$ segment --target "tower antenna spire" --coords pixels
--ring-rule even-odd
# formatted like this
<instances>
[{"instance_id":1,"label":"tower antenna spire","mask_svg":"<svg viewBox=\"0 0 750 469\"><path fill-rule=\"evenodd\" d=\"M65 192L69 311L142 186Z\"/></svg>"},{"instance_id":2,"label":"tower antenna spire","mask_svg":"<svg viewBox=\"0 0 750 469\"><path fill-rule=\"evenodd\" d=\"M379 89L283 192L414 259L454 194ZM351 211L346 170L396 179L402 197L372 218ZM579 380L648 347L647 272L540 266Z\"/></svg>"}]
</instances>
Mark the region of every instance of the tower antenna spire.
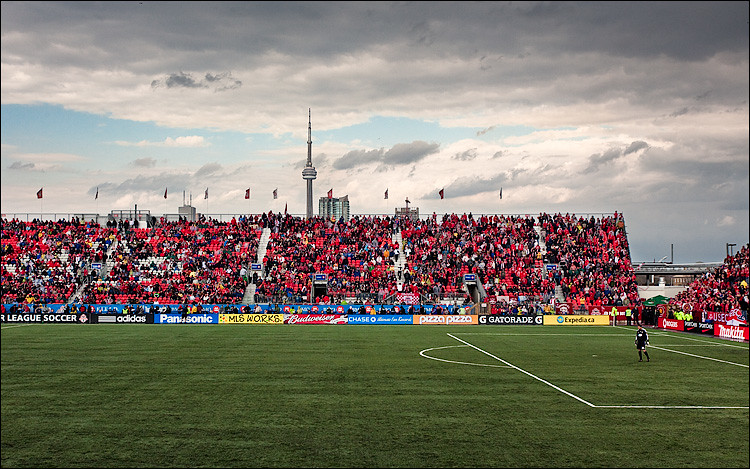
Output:
<instances>
[{"instance_id":1,"label":"tower antenna spire","mask_svg":"<svg viewBox=\"0 0 750 469\"><path fill-rule=\"evenodd\" d=\"M306 180L307 186L306 211L306 219L312 218L313 214L313 180L317 178L317 173L312 163L312 150L311 127L311 109L308 107L308 122L307 159L305 167L302 174L304 180Z\"/></svg>"}]
</instances>

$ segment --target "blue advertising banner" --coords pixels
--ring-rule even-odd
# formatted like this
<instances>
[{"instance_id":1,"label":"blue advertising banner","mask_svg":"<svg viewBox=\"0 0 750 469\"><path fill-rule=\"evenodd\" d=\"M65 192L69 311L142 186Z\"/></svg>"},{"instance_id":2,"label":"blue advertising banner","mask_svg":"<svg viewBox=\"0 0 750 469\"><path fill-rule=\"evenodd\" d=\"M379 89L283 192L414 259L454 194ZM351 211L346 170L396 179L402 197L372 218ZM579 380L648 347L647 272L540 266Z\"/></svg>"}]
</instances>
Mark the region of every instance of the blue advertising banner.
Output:
<instances>
[{"instance_id":1,"label":"blue advertising banner","mask_svg":"<svg viewBox=\"0 0 750 469\"><path fill-rule=\"evenodd\" d=\"M347 316L348 320L348 324L413 324L413 316L409 315L354 315L350 314Z\"/></svg>"},{"instance_id":2,"label":"blue advertising banner","mask_svg":"<svg viewBox=\"0 0 750 469\"><path fill-rule=\"evenodd\" d=\"M184 320L181 314L160 314L154 314L154 324L181 324L185 323L194 324L219 324L219 314L214 313L188 314Z\"/></svg>"}]
</instances>

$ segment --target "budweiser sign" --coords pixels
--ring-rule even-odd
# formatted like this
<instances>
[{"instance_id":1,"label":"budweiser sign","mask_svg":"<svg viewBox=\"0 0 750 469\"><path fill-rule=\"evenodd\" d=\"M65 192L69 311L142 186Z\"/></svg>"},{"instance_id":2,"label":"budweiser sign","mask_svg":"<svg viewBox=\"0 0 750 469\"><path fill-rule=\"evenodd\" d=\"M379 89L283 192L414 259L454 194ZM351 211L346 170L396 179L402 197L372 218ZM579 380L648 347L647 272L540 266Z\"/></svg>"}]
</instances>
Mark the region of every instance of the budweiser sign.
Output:
<instances>
[{"instance_id":1,"label":"budweiser sign","mask_svg":"<svg viewBox=\"0 0 750 469\"><path fill-rule=\"evenodd\" d=\"M284 324L347 324L348 320L346 315L330 314L284 314Z\"/></svg>"}]
</instances>

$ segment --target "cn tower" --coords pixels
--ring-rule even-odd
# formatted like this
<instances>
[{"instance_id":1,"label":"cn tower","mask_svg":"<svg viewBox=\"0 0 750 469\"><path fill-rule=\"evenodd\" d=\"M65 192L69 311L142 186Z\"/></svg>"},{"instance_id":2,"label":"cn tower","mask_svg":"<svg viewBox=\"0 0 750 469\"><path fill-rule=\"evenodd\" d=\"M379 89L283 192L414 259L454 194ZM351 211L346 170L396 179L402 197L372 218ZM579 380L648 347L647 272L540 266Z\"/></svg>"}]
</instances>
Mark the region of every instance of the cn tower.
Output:
<instances>
[{"instance_id":1,"label":"cn tower","mask_svg":"<svg viewBox=\"0 0 750 469\"><path fill-rule=\"evenodd\" d=\"M307 190L306 213L306 219L311 219L313 216L313 180L316 179L317 173L312 164L312 151L311 128L310 107L308 110L308 138L307 145L308 143L307 161L302 174L303 179L307 181Z\"/></svg>"}]
</instances>

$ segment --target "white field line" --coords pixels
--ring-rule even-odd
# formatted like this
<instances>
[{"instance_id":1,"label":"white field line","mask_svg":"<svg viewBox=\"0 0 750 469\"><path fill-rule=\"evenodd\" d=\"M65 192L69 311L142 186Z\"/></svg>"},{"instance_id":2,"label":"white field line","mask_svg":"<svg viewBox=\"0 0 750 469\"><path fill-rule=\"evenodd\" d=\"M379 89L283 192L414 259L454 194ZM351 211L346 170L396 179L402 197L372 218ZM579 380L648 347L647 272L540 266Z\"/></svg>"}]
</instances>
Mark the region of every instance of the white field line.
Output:
<instances>
[{"instance_id":1,"label":"white field line","mask_svg":"<svg viewBox=\"0 0 750 469\"><path fill-rule=\"evenodd\" d=\"M434 350L444 349L451 348L459 348L468 347L465 345L460 345L456 346L448 346L431 348L420 351L420 355L426 358L444 362L448 363L452 363L466 365L481 366L488 367L507 368L511 368L505 365L483 364L467 362L464 362L449 360L439 358L428 355L425 353Z\"/></svg>"},{"instance_id":2,"label":"white field line","mask_svg":"<svg viewBox=\"0 0 750 469\"><path fill-rule=\"evenodd\" d=\"M748 409L748 406L667 406L645 405L595 405L563 389L516 366L496 356L473 345L449 333L447 335L507 365L512 368L517 370L581 402L593 408L632 408L665 409ZM698 357L702 359L707 357Z\"/></svg>"},{"instance_id":3,"label":"white field line","mask_svg":"<svg viewBox=\"0 0 750 469\"><path fill-rule=\"evenodd\" d=\"M689 356L703 359L715 361L732 365L740 366L741 367L750 368L748 365L732 362L714 358L697 355L685 352L678 351L656 346L650 345L649 347L670 352Z\"/></svg>"},{"instance_id":4,"label":"white field line","mask_svg":"<svg viewBox=\"0 0 750 469\"><path fill-rule=\"evenodd\" d=\"M11 328L28 326L37 325L36 323L30 323L26 324L21 324L9 325L0 327L0 329L7 329Z\"/></svg>"},{"instance_id":5,"label":"white field line","mask_svg":"<svg viewBox=\"0 0 750 469\"><path fill-rule=\"evenodd\" d=\"M447 335L489 356L531 377L585 404L591 407L596 407L596 406L581 398L551 383L528 372L498 357L475 346L449 333Z\"/></svg>"},{"instance_id":6,"label":"white field line","mask_svg":"<svg viewBox=\"0 0 750 469\"><path fill-rule=\"evenodd\" d=\"M719 342L712 340L706 340L709 338L699 338L686 336L687 333L677 331L673 332L665 330L660 330L652 330L646 331L651 335L663 336L673 338L678 338L684 340L705 343L714 345L748 350L748 347L730 343ZM622 326L616 326L619 328L630 330L636 330L634 329L628 329Z\"/></svg>"}]
</instances>

